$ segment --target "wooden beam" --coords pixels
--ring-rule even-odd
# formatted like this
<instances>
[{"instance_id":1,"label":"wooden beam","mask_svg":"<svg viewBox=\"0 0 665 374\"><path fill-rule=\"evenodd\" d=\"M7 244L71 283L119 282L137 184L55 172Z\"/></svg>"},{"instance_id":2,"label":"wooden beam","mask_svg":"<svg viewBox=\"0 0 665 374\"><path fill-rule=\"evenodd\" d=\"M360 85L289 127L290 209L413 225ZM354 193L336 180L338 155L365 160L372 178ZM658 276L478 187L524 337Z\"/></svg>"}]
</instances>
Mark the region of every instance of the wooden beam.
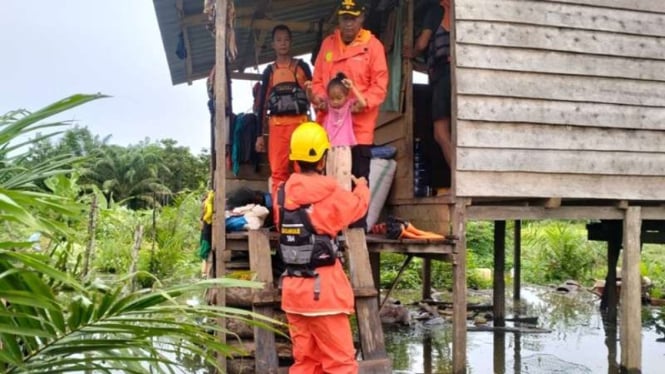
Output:
<instances>
[{"instance_id":1,"label":"wooden beam","mask_svg":"<svg viewBox=\"0 0 665 374\"><path fill-rule=\"evenodd\" d=\"M662 108L653 107L610 104L572 102L527 98L516 99L511 97L497 97L478 95L462 95L456 94L457 101L458 119L492 122L507 122L579 126L597 128L608 128L662 131L662 125L665 120L665 114Z\"/></svg>"},{"instance_id":2,"label":"wooden beam","mask_svg":"<svg viewBox=\"0 0 665 374\"><path fill-rule=\"evenodd\" d=\"M665 201L665 175L659 176L581 174L557 173L478 171L462 171L457 168L457 196L505 198L538 198L554 196L569 198L594 200L603 199L619 199L653 201Z\"/></svg>"},{"instance_id":3,"label":"wooden beam","mask_svg":"<svg viewBox=\"0 0 665 374\"><path fill-rule=\"evenodd\" d=\"M379 309L379 313L380 313L384 306L386 302L395 288L404 271L409 264L413 258L413 255L407 255L407 256L399 270L395 278L391 284L383 300L384 301L381 301Z\"/></svg>"},{"instance_id":4,"label":"wooden beam","mask_svg":"<svg viewBox=\"0 0 665 374\"><path fill-rule=\"evenodd\" d=\"M544 204L544 208L547 209L551 209L558 208L561 206L562 198L560 197L554 197L547 199Z\"/></svg>"},{"instance_id":5,"label":"wooden beam","mask_svg":"<svg viewBox=\"0 0 665 374\"><path fill-rule=\"evenodd\" d=\"M216 66L216 76L214 89L216 94L215 101L218 115L215 116L215 147L216 167L214 171L214 207L212 237L212 247L215 254L215 278L225 277L225 264L223 256L226 248L225 212L226 208L225 200L226 194L226 174L225 159L226 139L227 119L224 115L227 101L226 52L226 28L227 16L226 12L228 0L216 0L215 6L218 11L216 17L215 54ZM226 296L223 288L217 288L216 305L225 306L226 302ZM217 360L218 365L222 372L226 372L226 358L224 354L218 353ZM219 328L224 332L226 325L226 318L218 318L217 323ZM226 333L220 333L217 338L221 344L226 344Z\"/></svg>"},{"instance_id":6,"label":"wooden beam","mask_svg":"<svg viewBox=\"0 0 665 374\"><path fill-rule=\"evenodd\" d=\"M236 28L246 29L267 30L272 30L276 26L280 24L285 24L290 28L292 32L298 32L307 33L317 31L317 22L295 21L276 20L266 19L256 19L252 20L247 18L243 18L236 21Z\"/></svg>"},{"instance_id":7,"label":"wooden beam","mask_svg":"<svg viewBox=\"0 0 665 374\"><path fill-rule=\"evenodd\" d=\"M615 207L606 207L600 206L596 207L590 206L565 206L555 209L547 209L543 207L523 206L469 206L467 215L469 220L512 220L521 219L525 220L534 219L570 219L574 220L589 219L623 219L623 212Z\"/></svg>"},{"instance_id":8,"label":"wooden beam","mask_svg":"<svg viewBox=\"0 0 665 374\"><path fill-rule=\"evenodd\" d=\"M624 10L608 9L602 9L584 4L572 4L564 6L559 2L514 0L464 0L458 8L458 19L475 20L481 19L488 22L527 24L537 27L542 26L549 26L573 29L595 30L615 33L656 36L665 36L665 29L663 25L665 21L665 15L661 14L644 12L628 12ZM497 3L502 6L496 7Z\"/></svg>"},{"instance_id":9,"label":"wooden beam","mask_svg":"<svg viewBox=\"0 0 665 374\"><path fill-rule=\"evenodd\" d=\"M432 285L431 287L432 281L432 273L431 275L432 267L432 260L427 258L423 259L422 274L423 279L422 284L422 300L430 300L432 295L431 296Z\"/></svg>"},{"instance_id":10,"label":"wooden beam","mask_svg":"<svg viewBox=\"0 0 665 374\"><path fill-rule=\"evenodd\" d=\"M617 311L618 299L616 283L617 281L617 274L616 269L621 248L622 235L621 235L620 221L613 221L609 222L604 222L613 227L614 231L612 236L607 239L607 272L605 284L601 298L601 310L607 310L607 322L616 325L617 319Z\"/></svg>"},{"instance_id":11,"label":"wooden beam","mask_svg":"<svg viewBox=\"0 0 665 374\"><path fill-rule=\"evenodd\" d=\"M468 327L466 331L482 331L486 329L493 332L493 373L505 373L506 355L505 351L506 345L506 341L505 326L476 326L472 327Z\"/></svg>"},{"instance_id":12,"label":"wooden beam","mask_svg":"<svg viewBox=\"0 0 665 374\"><path fill-rule=\"evenodd\" d=\"M384 337L379 314L378 301L376 297L369 298L358 298L355 303L357 318L358 329L363 359L368 360L383 359L387 358ZM349 271L351 283L354 288L362 288L375 287L370 265L364 229L356 228L343 230L347 241Z\"/></svg>"},{"instance_id":13,"label":"wooden beam","mask_svg":"<svg viewBox=\"0 0 665 374\"><path fill-rule=\"evenodd\" d=\"M203 13L198 14L183 16L181 19L181 27L188 27L195 26L204 25L208 23L208 15Z\"/></svg>"},{"instance_id":14,"label":"wooden beam","mask_svg":"<svg viewBox=\"0 0 665 374\"><path fill-rule=\"evenodd\" d=\"M182 29L186 52L185 64L186 68L186 74L188 86L192 84L191 76L193 71L192 58L192 50L187 27L183 27Z\"/></svg>"},{"instance_id":15,"label":"wooden beam","mask_svg":"<svg viewBox=\"0 0 665 374\"><path fill-rule=\"evenodd\" d=\"M641 369L641 356L642 352L641 341L641 279L639 266L640 260L640 250L641 214L640 207L629 207L626 211L623 227L623 244L624 250L622 272L620 332L621 350L621 363L622 371L639 373Z\"/></svg>"},{"instance_id":16,"label":"wooden beam","mask_svg":"<svg viewBox=\"0 0 665 374\"><path fill-rule=\"evenodd\" d=\"M505 248L506 226L506 221L501 220L494 222L494 262L493 285L493 312L494 326L505 327L505 280L504 276L505 268Z\"/></svg>"},{"instance_id":17,"label":"wooden beam","mask_svg":"<svg viewBox=\"0 0 665 374\"><path fill-rule=\"evenodd\" d=\"M659 60L646 60L617 56L590 55L584 54L534 49L524 49L517 47L503 47L466 44L459 46L457 58L458 67L482 69L496 69L523 72L531 72L552 73L568 75L578 75L611 78L631 78L636 80L665 81L665 61Z\"/></svg>"},{"instance_id":18,"label":"wooden beam","mask_svg":"<svg viewBox=\"0 0 665 374\"><path fill-rule=\"evenodd\" d=\"M521 234L522 220L514 220L514 244L513 267L514 271L513 278L513 300L519 302L521 297Z\"/></svg>"},{"instance_id":19,"label":"wooden beam","mask_svg":"<svg viewBox=\"0 0 665 374\"><path fill-rule=\"evenodd\" d=\"M466 289L466 215L467 201L463 199L459 199L454 208L453 215L453 234L459 238L457 243L454 248L453 277L453 374L461 374L466 373L466 347L467 339L466 314L467 308Z\"/></svg>"},{"instance_id":20,"label":"wooden beam","mask_svg":"<svg viewBox=\"0 0 665 374\"><path fill-rule=\"evenodd\" d=\"M488 22L481 20L458 20L455 24L456 29L460 31L457 37L457 44L472 44L547 50L609 56L641 58L659 60L665 60L665 51L657 49L661 42L659 37L631 35L592 30L573 29L549 26L536 27L532 25L508 23Z\"/></svg>"},{"instance_id":21,"label":"wooden beam","mask_svg":"<svg viewBox=\"0 0 665 374\"><path fill-rule=\"evenodd\" d=\"M658 1L648 1L626 0L556 0L556 2L561 3L578 4L580 5L621 9L643 11L649 11L659 13L665 13L665 3Z\"/></svg>"},{"instance_id":22,"label":"wooden beam","mask_svg":"<svg viewBox=\"0 0 665 374\"><path fill-rule=\"evenodd\" d=\"M256 81L260 81L262 77L262 75L258 73L233 72L231 72L230 76L232 79L245 80Z\"/></svg>"},{"instance_id":23,"label":"wooden beam","mask_svg":"<svg viewBox=\"0 0 665 374\"><path fill-rule=\"evenodd\" d=\"M253 300L257 301L259 295L263 294L274 294L273 281L272 264L270 252L270 246L268 232L261 230L250 230L248 241L250 266L250 270L257 276L256 281L264 282L264 289L253 289ZM256 345L255 366L256 373L267 373L274 372L278 369L279 365L275 343L275 333L262 327L256 326L254 329L254 340ZM253 306L253 312L270 318L274 318L274 305L270 305L264 306Z\"/></svg>"},{"instance_id":24,"label":"wooden beam","mask_svg":"<svg viewBox=\"0 0 665 374\"><path fill-rule=\"evenodd\" d=\"M618 151L647 152L663 152L663 144L665 144L665 131L659 130L641 130L621 128L567 126L540 123L535 124L508 122L458 121L458 127L459 133L458 146L469 148L514 148L536 150L601 151L614 152ZM665 61L663 67L665 75Z\"/></svg>"}]
</instances>

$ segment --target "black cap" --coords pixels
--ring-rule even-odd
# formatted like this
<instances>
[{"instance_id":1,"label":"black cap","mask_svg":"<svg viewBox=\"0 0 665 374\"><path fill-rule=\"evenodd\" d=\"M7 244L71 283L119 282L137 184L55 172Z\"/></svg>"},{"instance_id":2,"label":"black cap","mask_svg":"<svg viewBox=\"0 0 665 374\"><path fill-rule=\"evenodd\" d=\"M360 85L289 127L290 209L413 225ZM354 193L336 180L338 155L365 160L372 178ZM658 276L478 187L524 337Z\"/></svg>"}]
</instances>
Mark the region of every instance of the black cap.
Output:
<instances>
[{"instance_id":1,"label":"black cap","mask_svg":"<svg viewBox=\"0 0 665 374\"><path fill-rule=\"evenodd\" d=\"M356 0L342 0L339 9L337 13L339 15L345 15L358 16L365 11L365 5L361 4Z\"/></svg>"}]
</instances>

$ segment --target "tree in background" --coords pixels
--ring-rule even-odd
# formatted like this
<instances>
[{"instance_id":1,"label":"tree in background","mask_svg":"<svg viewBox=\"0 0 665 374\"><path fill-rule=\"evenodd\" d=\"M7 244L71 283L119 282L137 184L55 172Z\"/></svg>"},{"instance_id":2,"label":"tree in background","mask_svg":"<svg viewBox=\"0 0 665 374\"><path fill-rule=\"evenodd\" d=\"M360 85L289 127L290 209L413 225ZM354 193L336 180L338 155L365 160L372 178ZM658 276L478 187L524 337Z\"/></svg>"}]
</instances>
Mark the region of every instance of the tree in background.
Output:
<instances>
[{"instance_id":1,"label":"tree in background","mask_svg":"<svg viewBox=\"0 0 665 374\"><path fill-rule=\"evenodd\" d=\"M61 133L52 133L47 138L38 133L31 141L30 148L17 163L28 169L46 161L69 155L78 157L77 162L69 166L72 170L80 168L79 182L83 185L95 185L103 192L109 206L114 202L125 204L132 209L156 207L171 203L173 194L201 189L205 186L208 179L210 154L205 150L198 155L192 154L188 147L178 145L176 140L165 139L154 142L147 139L135 145L123 146L109 144L110 135L103 137L93 134L85 127L74 127L62 133L56 140L53 136ZM36 182L44 188L43 180Z\"/></svg>"}]
</instances>

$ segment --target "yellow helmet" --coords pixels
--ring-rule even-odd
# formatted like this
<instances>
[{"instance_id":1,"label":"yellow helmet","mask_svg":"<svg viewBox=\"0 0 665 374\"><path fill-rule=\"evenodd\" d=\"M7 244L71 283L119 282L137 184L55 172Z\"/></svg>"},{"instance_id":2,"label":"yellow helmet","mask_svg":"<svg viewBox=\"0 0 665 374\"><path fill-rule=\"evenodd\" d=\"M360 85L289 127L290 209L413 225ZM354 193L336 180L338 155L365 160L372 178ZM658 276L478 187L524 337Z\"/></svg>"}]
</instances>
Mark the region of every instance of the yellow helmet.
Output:
<instances>
[{"instance_id":1,"label":"yellow helmet","mask_svg":"<svg viewBox=\"0 0 665 374\"><path fill-rule=\"evenodd\" d=\"M295 161L316 162L321 159L330 146L327 134L324 128L316 122L305 122L298 126L294 131L291 137L289 159Z\"/></svg>"}]
</instances>

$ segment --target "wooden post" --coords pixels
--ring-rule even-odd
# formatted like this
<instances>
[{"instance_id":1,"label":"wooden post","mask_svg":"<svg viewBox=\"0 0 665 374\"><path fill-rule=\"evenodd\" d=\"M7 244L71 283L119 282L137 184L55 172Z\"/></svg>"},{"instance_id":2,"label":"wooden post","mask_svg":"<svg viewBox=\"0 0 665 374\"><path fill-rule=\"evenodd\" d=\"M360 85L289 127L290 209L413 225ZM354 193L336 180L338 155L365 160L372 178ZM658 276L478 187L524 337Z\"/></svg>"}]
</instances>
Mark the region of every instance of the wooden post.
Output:
<instances>
[{"instance_id":1,"label":"wooden post","mask_svg":"<svg viewBox=\"0 0 665 374\"><path fill-rule=\"evenodd\" d=\"M621 343L621 370L628 372L640 372L641 365L641 279L639 266L640 260L641 211L641 207L627 207L623 227L623 244L624 250L622 271L620 339Z\"/></svg>"},{"instance_id":2,"label":"wooden post","mask_svg":"<svg viewBox=\"0 0 665 374\"><path fill-rule=\"evenodd\" d=\"M433 374L433 366L432 353L433 347L431 334L425 334L423 341L423 358L424 374Z\"/></svg>"},{"instance_id":3,"label":"wooden post","mask_svg":"<svg viewBox=\"0 0 665 374\"><path fill-rule=\"evenodd\" d=\"M250 269L256 276L256 280L265 284L263 290L253 289L253 312L272 318L274 314L273 305L265 305L264 303L274 295L273 283L272 264L270 253L270 245L267 231L259 230L250 230L248 234ZM254 327L254 340L256 348L255 361L255 367L256 373L276 374L279 368L278 358L275 343L275 333L260 327ZM260 307L256 304L260 302Z\"/></svg>"},{"instance_id":4,"label":"wooden post","mask_svg":"<svg viewBox=\"0 0 665 374\"><path fill-rule=\"evenodd\" d=\"M504 276L505 266L505 235L506 221L494 221L494 263L493 286L493 310L494 326L505 327L505 280Z\"/></svg>"},{"instance_id":5,"label":"wooden post","mask_svg":"<svg viewBox=\"0 0 665 374\"><path fill-rule=\"evenodd\" d=\"M514 220L514 256L513 260L514 264L513 267L514 271L513 276L513 300L519 302L521 297L521 225L521 220Z\"/></svg>"},{"instance_id":6,"label":"wooden post","mask_svg":"<svg viewBox=\"0 0 665 374\"><path fill-rule=\"evenodd\" d=\"M466 319L467 308L466 293L466 219L465 215L467 202L459 198L455 205L453 216L453 233L459 238L453 250L453 374L461 374L466 373L466 336L467 332Z\"/></svg>"},{"instance_id":7,"label":"wooden post","mask_svg":"<svg viewBox=\"0 0 665 374\"><path fill-rule=\"evenodd\" d=\"M377 291L380 291L381 284L380 273L381 275L380 268L380 252L370 252L369 256L372 275ZM377 300L379 303L381 302L380 297L380 292L377 292Z\"/></svg>"},{"instance_id":8,"label":"wooden post","mask_svg":"<svg viewBox=\"0 0 665 374\"><path fill-rule=\"evenodd\" d=\"M374 364L367 362L368 366L363 369L363 373L376 373L391 372L391 363L386 352L383 332L379 315L379 308L376 293L365 296L356 296L356 317L363 359L365 361L374 361ZM354 290L376 289L374 283L370 267L368 252L364 229L359 228L344 229L344 235L346 239L348 248L348 258L350 278Z\"/></svg>"},{"instance_id":9,"label":"wooden post","mask_svg":"<svg viewBox=\"0 0 665 374\"><path fill-rule=\"evenodd\" d=\"M428 258L424 258L423 260L422 275L423 279L422 292L422 300L431 300L431 289L432 291L431 282L431 278L432 260Z\"/></svg>"},{"instance_id":10,"label":"wooden post","mask_svg":"<svg viewBox=\"0 0 665 374\"><path fill-rule=\"evenodd\" d=\"M608 264L606 280L601 299L601 309L607 311L607 317L611 322L616 324L618 299L616 283L617 283L617 276L616 269L621 248L622 236L620 232L614 230L620 230L619 226L619 222L610 222L609 236L607 243L607 248Z\"/></svg>"},{"instance_id":11,"label":"wooden post","mask_svg":"<svg viewBox=\"0 0 665 374\"><path fill-rule=\"evenodd\" d=\"M505 351L506 341L505 343L506 336L505 332L494 332L493 337L493 374L505 374L505 363L506 349ZM521 334L515 334L516 336Z\"/></svg>"},{"instance_id":12,"label":"wooden post","mask_svg":"<svg viewBox=\"0 0 665 374\"><path fill-rule=\"evenodd\" d=\"M620 369L617 360L617 333L616 314L616 310L614 311L615 315L612 317L609 316L610 310L601 310L601 313L603 321L603 326L605 333L605 344L607 348L608 374L620 373Z\"/></svg>"},{"instance_id":13,"label":"wooden post","mask_svg":"<svg viewBox=\"0 0 665 374\"><path fill-rule=\"evenodd\" d=\"M212 234L212 248L215 253L215 278L225 277L225 270L224 253L226 249L225 234L225 211L226 181L225 158L226 140L225 136L227 127L226 118L227 94L226 89L227 85L226 78L226 44L227 0L216 0L215 41L215 83L214 87L216 112L215 117L215 163L216 167L214 171L214 208ZM225 307L226 297L224 289L218 287L216 294L216 305ZM225 373L227 369L225 355L220 353L217 358L221 372ZM218 318L217 323L224 332L226 324L225 318ZM217 335L220 343L226 344L226 334L222 332Z\"/></svg>"},{"instance_id":14,"label":"wooden post","mask_svg":"<svg viewBox=\"0 0 665 374\"><path fill-rule=\"evenodd\" d=\"M514 334L514 355L513 370L514 374L518 374L522 373L521 366L521 338L522 334Z\"/></svg>"}]
</instances>

